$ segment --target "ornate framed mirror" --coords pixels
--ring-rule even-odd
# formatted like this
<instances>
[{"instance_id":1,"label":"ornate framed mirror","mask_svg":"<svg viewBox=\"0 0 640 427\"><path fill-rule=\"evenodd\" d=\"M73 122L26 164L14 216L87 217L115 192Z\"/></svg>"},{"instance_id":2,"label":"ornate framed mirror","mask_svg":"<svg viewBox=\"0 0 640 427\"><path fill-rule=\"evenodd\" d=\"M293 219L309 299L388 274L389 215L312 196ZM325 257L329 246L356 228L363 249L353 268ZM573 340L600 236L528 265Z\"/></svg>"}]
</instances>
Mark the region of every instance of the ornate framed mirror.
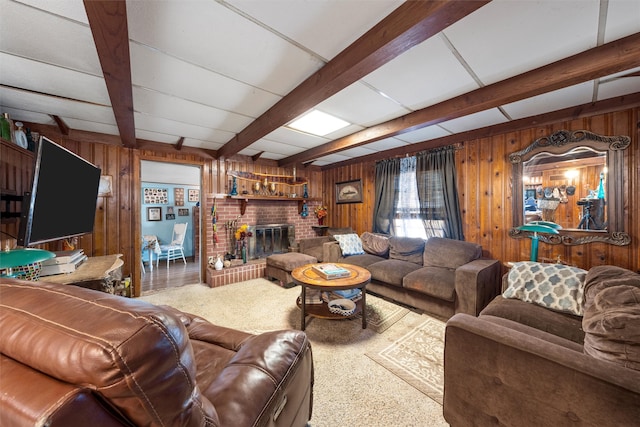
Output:
<instances>
[{"instance_id":1,"label":"ornate framed mirror","mask_svg":"<svg viewBox=\"0 0 640 427\"><path fill-rule=\"evenodd\" d=\"M602 136L585 130L571 131L561 130L549 136L539 138L523 150L510 154L509 159L513 167L513 225L508 234L514 238L532 237L532 232L518 229L521 225L537 221L546 221L561 225L560 234L538 234L539 240L551 244L577 245L595 242L603 242L620 246L628 245L631 241L629 234L624 231L624 218L623 151L630 145L631 139L627 136Z\"/></svg>"}]
</instances>

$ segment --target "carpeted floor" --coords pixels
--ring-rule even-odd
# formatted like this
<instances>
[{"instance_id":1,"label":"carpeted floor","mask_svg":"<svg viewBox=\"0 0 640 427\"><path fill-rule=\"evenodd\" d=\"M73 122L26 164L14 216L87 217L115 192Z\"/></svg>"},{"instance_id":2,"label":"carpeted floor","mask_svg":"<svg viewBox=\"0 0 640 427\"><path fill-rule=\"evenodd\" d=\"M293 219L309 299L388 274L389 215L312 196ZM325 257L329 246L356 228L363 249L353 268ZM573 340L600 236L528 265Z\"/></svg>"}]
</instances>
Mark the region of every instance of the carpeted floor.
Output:
<instances>
[{"instance_id":1,"label":"carpeted floor","mask_svg":"<svg viewBox=\"0 0 640 427\"><path fill-rule=\"evenodd\" d=\"M433 328L432 336L441 338L443 323L428 316L415 313L371 295L367 295L369 328L362 330L360 318L333 320L307 318L306 332L312 344L315 369L314 404L313 417L309 423L311 427L340 426L448 426L442 416L442 407L436 401L441 394L441 371L442 343L434 338L431 343L424 341L425 332ZM300 288L286 289L264 279L257 279L212 289L204 285L191 285L145 294L140 299L156 304L166 304L203 317L217 324L254 333L289 328L298 329L300 324L300 312L295 303ZM410 350L417 339L421 350L412 352L409 358L403 349ZM421 374L431 377L427 381Z\"/></svg>"}]
</instances>

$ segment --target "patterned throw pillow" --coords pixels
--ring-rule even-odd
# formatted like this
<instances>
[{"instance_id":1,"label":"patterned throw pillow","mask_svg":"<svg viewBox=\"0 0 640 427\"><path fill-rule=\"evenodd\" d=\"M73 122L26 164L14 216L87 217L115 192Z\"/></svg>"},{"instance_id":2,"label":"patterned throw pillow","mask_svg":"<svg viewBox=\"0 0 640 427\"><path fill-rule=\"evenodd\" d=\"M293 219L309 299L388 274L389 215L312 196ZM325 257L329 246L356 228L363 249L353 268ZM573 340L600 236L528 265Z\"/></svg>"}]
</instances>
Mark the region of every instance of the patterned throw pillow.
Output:
<instances>
[{"instance_id":1,"label":"patterned throw pillow","mask_svg":"<svg viewBox=\"0 0 640 427\"><path fill-rule=\"evenodd\" d=\"M343 256L356 255L365 253L363 249L361 240L357 234L345 234L341 235L335 235L334 237L339 243Z\"/></svg>"},{"instance_id":2,"label":"patterned throw pillow","mask_svg":"<svg viewBox=\"0 0 640 427\"><path fill-rule=\"evenodd\" d=\"M583 316L583 296L586 271L581 269L560 264L549 264L533 262L516 262L508 274L508 286L502 296L506 298L514 298L555 310L570 313L579 316Z\"/></svg>"}]
</instances>

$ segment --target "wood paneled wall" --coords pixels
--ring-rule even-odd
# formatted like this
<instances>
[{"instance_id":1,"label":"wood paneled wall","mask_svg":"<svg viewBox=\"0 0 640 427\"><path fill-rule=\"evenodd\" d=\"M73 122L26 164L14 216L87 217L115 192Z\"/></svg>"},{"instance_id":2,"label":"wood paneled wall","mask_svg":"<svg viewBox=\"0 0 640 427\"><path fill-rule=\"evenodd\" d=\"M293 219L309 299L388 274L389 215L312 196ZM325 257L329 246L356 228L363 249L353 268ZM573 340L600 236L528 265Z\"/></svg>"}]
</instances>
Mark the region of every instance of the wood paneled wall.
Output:
<instances>
[{"instance_id":1,"label":"wood paneled wall","mask_svg":"<svg viewBox=\"0 0 640 427\"><path fill-rule=\"evenodd\" d=\"M586 269L596 265L613 264L636 271L640 270L640 185L639 109L635 108L547 126L532 128L482 139L462 141L464 147L456 152L457 175L466 240L482 244L486 256L505 261L526 260L530 256L530 239L514 239L507 236L512 220L512 192L511 165L507 158L510 153L524 148L536 139L563 129L572 130L586 129L602 135L629 135L632 140L631 147L625 150L624 182L614 184L625 186L625 229L632 237L632 245L621 247L600 243L575 246L549 245L540 242L539 257L554 259L559 255L562 260ZM360 233L371 230L374 195L374 162L367 162L323 170L323 183L329 204L329 224L338 227L350 226ZM335 205L335 194L331 193L335 187L335 183L353 179L363 179L364 202L360 204Z\"/></svg>"}]
</instances>

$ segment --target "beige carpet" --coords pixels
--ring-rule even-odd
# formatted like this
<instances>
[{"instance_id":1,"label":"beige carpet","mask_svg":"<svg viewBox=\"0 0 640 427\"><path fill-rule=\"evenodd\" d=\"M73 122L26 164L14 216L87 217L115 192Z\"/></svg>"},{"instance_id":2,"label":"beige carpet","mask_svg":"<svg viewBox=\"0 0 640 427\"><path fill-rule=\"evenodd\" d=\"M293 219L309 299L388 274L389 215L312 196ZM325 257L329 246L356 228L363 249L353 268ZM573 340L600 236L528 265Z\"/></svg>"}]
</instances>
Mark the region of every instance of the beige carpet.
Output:
<instances>
[{"instance_id":1,"label":"beige carpet","mask_svg":"<svg viewBox=\"0 0 640 427\"><path fill-rule=\"evenodd\" d=\"M423 393L442 405L443 400L444 368L443 354L444 350L444 338L445 322L432 318L420 319L421 323L410 331L389 345L366 353L366 355Z\"/></svg>"},{"instance_id":2,"label":"beige carpet","mask_svg":"<svg viewBox=\"0 0 640 427\"><path fill-rule=\"evenodd\" d=\"M373 426L448 426L442 416L442 406L366 355L388 347L431 318L396 306L372 295L367 295L369 328L362 330L361 319L330 320L314 318L307 319L306 332L312 344L315 371L314 406L310 427ZM289 328L298 329L300 324L300 312L295 303L300 288L286 289L264 279L256 279L212 289L204 285L191 285L145 294L140 299L156 304L167 304L188 312L199 315L217 324L254 333ZM373 329L378 329L377 323L381 324L381 333Z\"/></svg>"}]
</instances>

